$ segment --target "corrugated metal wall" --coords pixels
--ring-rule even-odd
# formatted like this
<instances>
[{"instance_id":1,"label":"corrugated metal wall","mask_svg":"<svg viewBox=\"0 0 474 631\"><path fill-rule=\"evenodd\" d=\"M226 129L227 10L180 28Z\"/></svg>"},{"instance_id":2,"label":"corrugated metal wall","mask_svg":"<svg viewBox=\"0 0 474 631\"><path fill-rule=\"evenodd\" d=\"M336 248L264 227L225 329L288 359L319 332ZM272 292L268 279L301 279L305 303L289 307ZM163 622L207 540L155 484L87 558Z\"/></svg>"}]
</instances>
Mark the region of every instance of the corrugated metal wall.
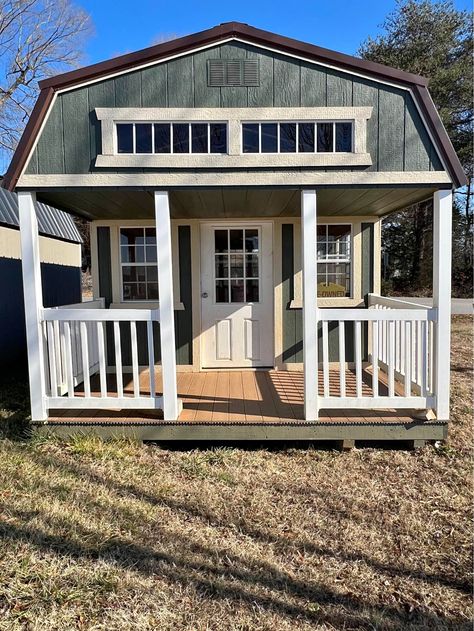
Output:
<instances>
[{"instance_id":1,"label":"corrugated metal wall","mask_svg":"<svg viewBox=\"0 0 474 631\"><path fill-rule=\"evenodd\" d=\"M22 368L26 366L26 342L23 295L21 261L17 259L0 258L0 372L4 374L11 368ZM81 271L79 267L65 266L43 263L41 266L44 307L50 307L77 302L81 301Z\"/></svg>"}]
</instances>

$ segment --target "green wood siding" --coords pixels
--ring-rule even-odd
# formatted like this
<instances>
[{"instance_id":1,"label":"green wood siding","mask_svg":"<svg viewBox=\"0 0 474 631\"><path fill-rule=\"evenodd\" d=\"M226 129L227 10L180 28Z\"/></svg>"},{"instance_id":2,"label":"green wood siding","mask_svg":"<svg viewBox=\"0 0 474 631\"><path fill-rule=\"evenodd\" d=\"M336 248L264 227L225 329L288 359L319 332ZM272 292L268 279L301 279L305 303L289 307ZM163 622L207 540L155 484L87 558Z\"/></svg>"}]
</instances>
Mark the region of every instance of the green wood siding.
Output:
<instances>
[{"instance_id":1,"label":"green wood siding","mask_svg":"<svg viewBox=\"0 0 474 631\"><path fill-rule=\"evenodd\" d=\"M362 262L361 271L362 277L361 281L362 287L362 295L365 301L367 299L367 295L374 291L374 223L362 223L361 227L362 247Z\"/></svg>"},{"instance_id":2,"label":"green wood siding","mask_svg":"<svg viewBox=\"0 0 474 631\"><path fill-rule=\"evenodd\" d=\"M185 309L180 311L175 311L176 359L178 365L192 365L192 281L191 258L191 239L189 226L179 226L178 231L179 259L180 264L179 275L179 280L181 299ZM110 231L109 227L97 227L97 234L99 282L100 296L105 298L107 308L113 300L112 291ZM138 357L140 365L148 365L147 332L145 322L137 322L137 335ZM122 355L123 366L132 365L130 327L128 323L120 323ZM113 323L107 323L106 328L107 352L108 365L115 366ZM153 323L154 339L154 352L155 362L159 362L161 358L159 323Z\"/></svg>"},{"instance_id":3,"label":"green wood siding","mask_svg":"<svg viewBox=\"0 0 474 631\"><path fill-rule=\"evenodd\" d=\"M105 80L58 96L27 169L27 173L84 173L94 170L94 159L100 148L99 123L95 120L94 107L248 107L353 106L373 106L373 114L368 123L368 148L374 164L368 170L393 171L412 171L443 170L410 94L402 90L335 70L260 49L250 45L235 42L223 44L167 62ZM207 60L212 58L240 59L245 58L258 59L260 66L260 85L256 87L208 87L207 82Z\"/></svg>"},{"instance_id":4,"label":"green wood siding","mask_svg":"<svg viewBox=\"0 0 474 631\"><path fill-rule=\"evenodd\" d=\"M179 255L179 280L181 301L184 306L184 310L175 312L177 365L192 365L193 361L192 344L193 340L192 321L192 293L191 240L191 230L189 226L178 226L178 233Z\"/></svg>"}]
</instances>

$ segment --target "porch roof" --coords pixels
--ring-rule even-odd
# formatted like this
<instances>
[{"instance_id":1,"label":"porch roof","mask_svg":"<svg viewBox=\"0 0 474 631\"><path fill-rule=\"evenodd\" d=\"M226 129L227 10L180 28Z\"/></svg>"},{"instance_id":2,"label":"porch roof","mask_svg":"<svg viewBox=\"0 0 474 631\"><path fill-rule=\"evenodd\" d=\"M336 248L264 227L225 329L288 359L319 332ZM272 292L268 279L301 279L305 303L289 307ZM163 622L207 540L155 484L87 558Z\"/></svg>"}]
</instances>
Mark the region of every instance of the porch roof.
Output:
<instances>
[{"instance_id":1,"label":"porch roof","mask_svg":"<svg viewBox=\"0 0 474 631\"><path fill-rule=\"evenodd\" d=\"M220 188L207 189L190 188L170 191L170 205L171 217L175 219L187 219L297 216L301 214L300 189L283 187L277 188L254 187L240 188ZM100 219L154 219L154 204L153 191L145 190L96 188L92 189L61 189L37 191L39 200L91 220ZM378 186L374 187L335 187L318 189L318 214L322 216L383 216L431 197L438 186L397 186Z\"/></svg>"}]
</instances>

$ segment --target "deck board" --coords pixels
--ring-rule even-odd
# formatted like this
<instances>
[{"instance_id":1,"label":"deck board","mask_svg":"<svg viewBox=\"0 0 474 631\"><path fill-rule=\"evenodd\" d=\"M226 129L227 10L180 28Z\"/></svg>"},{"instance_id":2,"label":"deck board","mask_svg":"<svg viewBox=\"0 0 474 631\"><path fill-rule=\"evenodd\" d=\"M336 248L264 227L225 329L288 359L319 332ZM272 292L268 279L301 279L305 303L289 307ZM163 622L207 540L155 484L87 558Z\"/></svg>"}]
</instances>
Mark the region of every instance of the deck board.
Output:
<instances>
[{"instance_id":1,"label":"deck board","mask_svg":"<svg viewBox=\"0 0 474 631\"><path fill-rule=\"evenodd\" d=\"M303 402L304 386L303 373L299 371L253 370L231 371L207 370L209 371L177 373L178 394L184 406L177 423L254 424L304 423L304 407ZM48 422L81 424L140 423L161 421L160 411L148 410L81 410L80 399L84 394L80 385L74 394L78 397L78 410L53 410ZM384 410L345 410L321 410L319 422L341 424L378 424L389 423L405 424L414 422L411 414L390 409ZM356 396L355 373L351 370L346 370L346 396ZM330 395L339 395L339 370L330 370ZM143 370L140 374L140 392L142 396L149 394L149 370ZM127 372L124 376L124 396L133 396L133 376ZM372 394L371 374L364 370L363 393L367 397ZM107 390L110 396L116 396L116 376L110 373L107 377ZM98 374L91 378L92 396L100 396L100 386ZM161 373L156 371L156 393L162 392ZM382 378L378 383L381 396L387 395L387 388ZM319 375L319 391L322 395L322 370Z\"/></svg>"}]
</instances>

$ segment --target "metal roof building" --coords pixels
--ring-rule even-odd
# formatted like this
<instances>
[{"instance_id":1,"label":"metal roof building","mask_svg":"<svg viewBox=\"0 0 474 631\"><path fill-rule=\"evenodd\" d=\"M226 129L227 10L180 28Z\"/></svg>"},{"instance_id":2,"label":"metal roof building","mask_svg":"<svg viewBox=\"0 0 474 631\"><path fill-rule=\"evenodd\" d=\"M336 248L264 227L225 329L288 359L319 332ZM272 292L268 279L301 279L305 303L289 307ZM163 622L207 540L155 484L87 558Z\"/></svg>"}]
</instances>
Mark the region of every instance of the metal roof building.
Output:
<instances>
[{"instance_id":1,"label":"metal roof building","mask_svg":"<svg viewBox=\"0 0 474 631\"><path fill-rule=\"evenodd\" d=\"M36 210L38 221L39 233L45 236L59 239L75 243L82 243L82 239L71 215L65 212L40 202L36 202ZM0 223L8 227L19 228L19 216L17 195L0 187Z\"/></svg>"}]
</instances>

